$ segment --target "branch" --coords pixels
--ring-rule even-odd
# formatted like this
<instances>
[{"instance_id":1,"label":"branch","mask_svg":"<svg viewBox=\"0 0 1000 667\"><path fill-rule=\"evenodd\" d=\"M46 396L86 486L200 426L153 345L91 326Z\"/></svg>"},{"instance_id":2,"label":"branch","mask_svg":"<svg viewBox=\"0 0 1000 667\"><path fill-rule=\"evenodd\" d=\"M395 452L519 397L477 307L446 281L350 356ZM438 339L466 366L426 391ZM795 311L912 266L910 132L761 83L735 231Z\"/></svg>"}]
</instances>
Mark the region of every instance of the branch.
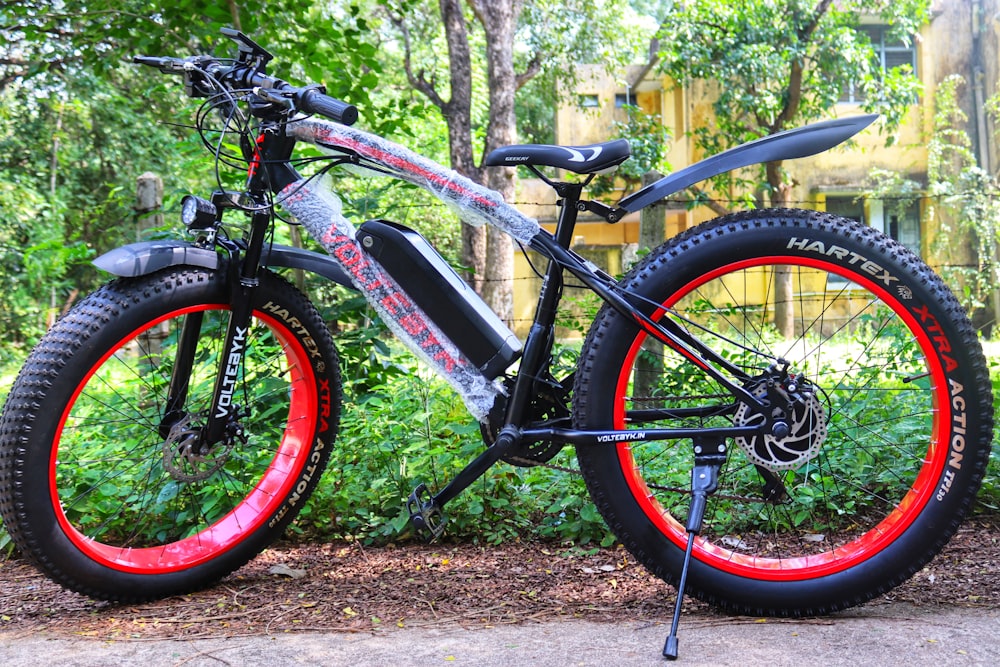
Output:
<instances>
[{"instance_id":1,"label":"branch","mask_svg":"<svg viewBox=\"0 0 1000 667\"><path fill-rule=\"evenodd\" d=\"M769 128L769 132L773 134L783 129L787 123L791 121L798 112L802 97L802 85L804 70L804 63L797 59L791 63L791 69L787 88L788 96L785 106ZM798 40L800 44L808 43L832 4L833 0L820 0L813 11L810 22L798 31Z\"/></svg>"},{"instance_id":2,"label":"branch","mask_svg":"<svg viewBox=\"0 0 1000 667\"><path fill-rule=\"evenodd\" d=\"M436 106L444 112L448 108L448 104L438 93L433 81L428 81L423 70L415 74L412 68L412 51L409 31L402 17L389 12L389 19L402 34L404 45L404 69L411 86L423 94Z\"/></svg>"},{"instance_id":3,"label":"branch","mask_svg":"<svg viewBox=\"0 0 1000 667\"><path fill-rule=\"evenodd\" d=\"M810 23L806 28L806 36L810 36L815 30L832 3L834 0L820 0L813 13L812 21Z\"/></svg>"},{"instance_id":4,"label":"branch","mask_svg":"<svg viewBox=\"0 0 1000 667\"><path fill-rule=\"evenodd\" d=\"M233 27L237 30L242 31L242 27L240 19L240 11L239 7L234 0L228 0L228 6L233 23Z\"/></svg>"},{"instance_id":5,"label":"branch","mask_svg":"<svg viewBox=\"0 0 1000 667\"><path fill-rule=\"evenodd\" d=\"M694 194L695 199L709 207L713 212L720 216L729 214L731 211L727 209L716 200L708 195L704 190L697 186L691 186L687 189Z\"/></svg>"},{"instance_id":6,"label":"branch","mask_svg":"<svg viewBox=\"0 0 1000 667\"><path fill-rule=\"evenodd\" d=\"M629 88L633 89L641 83L646 76L660 60L659 53L660 40L659 40L659 31L651 38L648 50L647 62L644 65L629 82ZM659 29L663 29L662 23Z\"/></svg>"},{"instance_id":7,"label":"branch","mask_svg":"<svg viewBox=\"0 0 1000 667\"><path fill-rule=\"evenodd\" d=\"M82 61L81 57L74 58L55 58L49 59L44 62L13 58L6 58L0 59L0 90L4 89L18 79L28 77L34 69L42 70L46 72L60 72L65 70L70 63L78 63Z\"/></svg>"},{"instance_id":8,"label":"branch","mask_svg":"<svg viewBox=\"0 0 1000 667\"><path fill-rule=\"evenodd\" d=\"M536 52L532 59L521 73L515 75L515 80L516 90L520 89L540 72L542 61L542 56L541 52Z\"/></svg>"},{"instance_id":9,"label":"branch","mask_svg":"<svg viewBox=\"0 0 1000 667\"><path fill-rule=\"evenodd\" d=\"M486 7L481 0L466 0L480 24L484 26L487 25L486 20L486 16L487 11Z\"/></svg>"}]
</instances>

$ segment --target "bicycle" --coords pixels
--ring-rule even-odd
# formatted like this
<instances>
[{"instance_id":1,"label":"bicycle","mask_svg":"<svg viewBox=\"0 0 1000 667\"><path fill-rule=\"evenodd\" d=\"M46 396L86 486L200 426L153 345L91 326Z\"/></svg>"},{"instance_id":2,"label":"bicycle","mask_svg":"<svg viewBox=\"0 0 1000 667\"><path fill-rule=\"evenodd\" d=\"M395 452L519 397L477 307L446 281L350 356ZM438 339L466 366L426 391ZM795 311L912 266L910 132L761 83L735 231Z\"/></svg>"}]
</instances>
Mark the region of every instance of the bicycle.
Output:
<instances>
[{"instance_id":1,"label":"bicycle","mask_svg":"<svg viewBox=\"0 0 1000 667\"><path fill-rule=\"evenodd\" d=\"M489 167L524 166L555 189L562 201L556 231L550 234L495 193L384 138L351 127L358 111L315 85L296 87L265 73L272 56L246 35L226 29L240 50L236 59L137 57L135 62L183 76L188 94L206 99L198 117L203 138L218 160L248 164L245 190L184 197L181 217L194 239L138 243L115 249L94 262L118 277L86 298L55 324L33 350L10 391L0 423L0 510L13 542L43 573L69 589L100 599L134 603L203 588L244 564L281 535L316 486L333 451L342 399L338 354L330 331L307 296L277 274L277 269L304 269L364 294L397 337L453 386L482 427L485 450L437 494L420 484L406 501L414 527L433 539L445 529L444 506L499 461L538 466L572 444L592 499L615 535L640 563L679 590L665 656L676 659L678 621L685 592L737 614L798 616L827 613L864 602L902 583L940 551L967 513L987 467L993 424L990 378L976 333L948 288L915 254L872 228L821 212L789 209L751 210L706 222L661 244L618 281L571 250L578 213L588 211L611 223L708 177L757 163L812 155L836 146L874 122L873 114L820 122L739 146L663 178L612 205L584 199L586 185L630 157L624 139L583 147L523 145L500 148L485 158ZM534 320L523 344L417 233L390 221L370 220L354 229L321 176L335 166L363 168L416 184L457 208L466 221L496 225L548 260ZM586 336L575 373L556 379L550 368L556 310L568 275L604 300ZM324 247L328 255L271 243L278 203ZM323 166L305 178L297 170L318 159L292 157L299 141L323 148ZM235 211L249 221L242 238L229 238L222 219ZM795 330L790 339L773 325L776 309L791 314ZM216 112L225 123L216 142L203 129ZM542 167L578 174L580 179L552 180ZM224 135L236 133L241 150L228 154Z\"/></svg>"}]
</instances>

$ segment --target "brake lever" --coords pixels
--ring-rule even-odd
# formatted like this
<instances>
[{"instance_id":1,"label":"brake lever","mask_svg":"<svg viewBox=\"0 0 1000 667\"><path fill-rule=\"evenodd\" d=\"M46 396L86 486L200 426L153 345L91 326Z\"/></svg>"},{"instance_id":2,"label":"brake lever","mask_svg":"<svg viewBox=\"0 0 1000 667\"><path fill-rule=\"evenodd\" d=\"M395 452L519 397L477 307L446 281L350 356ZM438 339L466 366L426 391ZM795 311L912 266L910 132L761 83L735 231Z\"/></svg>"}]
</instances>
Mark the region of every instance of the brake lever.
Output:
<instances>
[{"instance_id":1,"label":"brake lever","mask_svg":"<svg viewBox=\"0 0 1000 667\"><path fill-rule=\"evenodd\" d=\"M133 63L157 68L164 73L182 73L185 71L187 60L173 57L133 56Z\"/></svg>"}]
</instances>

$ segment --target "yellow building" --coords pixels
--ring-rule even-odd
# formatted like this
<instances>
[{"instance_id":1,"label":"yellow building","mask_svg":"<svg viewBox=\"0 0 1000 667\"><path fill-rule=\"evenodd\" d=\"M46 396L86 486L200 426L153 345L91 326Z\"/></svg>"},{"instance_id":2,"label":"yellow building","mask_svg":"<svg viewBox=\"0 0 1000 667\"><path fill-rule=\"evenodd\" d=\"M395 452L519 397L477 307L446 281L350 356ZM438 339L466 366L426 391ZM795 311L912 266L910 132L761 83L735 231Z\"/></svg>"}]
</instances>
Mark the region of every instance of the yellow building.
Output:
<instances>
[{"instance_id":1,"label":"yellow building","mask_svg":"<svg viewBox=\"0 0 1000 667\"><path fill-rule=\"evenodd\" d=\"M889 234L935 265L932 243L938 223L927 215L925 198L903 205L863 196L871 189L870 175L874 167L893 171L920 185L927 185L927 141L932 129L934 94L939 84L951 74L961 74L969 83L962 92L961 105L969 117L969 131L980 163L993 174L1000 159L991 121L984 109L985 100L997 93L997 79L1000 72L1000 0L934 0L931 20L909 44L889 40L885 28L873 19L862 23L885 67L910 64L923 85L923 93L915 101L888 148L885 135L877 125L861 134L851 147L835 149L813 157L784 163L785 169L795 178L791 198L793 206L826 210L859 220ZM558 108L555 121L556 144L583 145L611 139L615 121L625 121L624 104L636 105L647 113L658 115L673 135L667 160L675 171L701 159L689 134L696 123L711 115L712 82L698 82L683 88L638 66L617 77L600 66L585 66L573 102ZM624 271L638 248L638 213L615 225L582 216L573 247L615 274ZM553 191L535 179L521 179L518 194L519 207L537 218L552 230L557 212ZM515 326L522 334L532 314L538 283L530 266L519 256L515 268ZM666 206L665 238L717 215L704 205L689 211L682 204ZM852 91L847 91L830 116L838 117L862 113L860 104L852 99Z\"/></svg>"}]
</instances>

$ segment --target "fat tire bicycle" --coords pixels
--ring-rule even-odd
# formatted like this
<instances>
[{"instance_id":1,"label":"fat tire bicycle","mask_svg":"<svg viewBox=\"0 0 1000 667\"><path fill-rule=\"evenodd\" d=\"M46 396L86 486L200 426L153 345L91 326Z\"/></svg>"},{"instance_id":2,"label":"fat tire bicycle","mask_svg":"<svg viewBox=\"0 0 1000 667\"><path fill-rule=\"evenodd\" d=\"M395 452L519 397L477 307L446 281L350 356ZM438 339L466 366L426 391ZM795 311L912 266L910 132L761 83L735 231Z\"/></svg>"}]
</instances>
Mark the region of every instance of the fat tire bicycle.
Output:
<instances>
[{"instance_id":1,"label":"fat tire bicycle","mask_svg":"<svg viewBox=\"0 0 1000 667\"><path fill-rule=\"evenodd\" d=\"M665 656L677 657L676 631L684 592L735 613L797 616L827 613L864 602L905 581L939 552L968 512L988 463L993 427L991 385L978 336L946 284L910 250L868 226L822 212L790 209L752 210L705 222L656 247L618 281L571 250L578 214L586 210L611 223L707 177L760 162L808 156L836 146L874 121L871 115L817 123L745 144L678 171L611 205L582 198L589 181L629 158L627 141L584 146L508 145L489 154L486 166L525 166L556 189L562 205L554 234L508 205L495 193L384 138L352 128L358 111L315 85L296 87L265 73L271 54L240 32L224 30L240 49L236 59L137 57L135 61L184 78L189 95L206 98L198 125L217 115L224 121L220 139L201 133L218 160L248 164L246 188L183 200L182 218L195 240L157 241L119 247L94 262L118 277L87 297L56 323L32 351L9 393L0 423L0 512L14 544L45 574L67 588L98 599L135 603L207 587L248 561L282 534L315 488L335 450L343 388L334 337L310 299L277 272L301 268L362 293L400 339L452 385L482 426L485 449L436 494L420 484L407 501L413 525L433 539L443 533L445 505L499 461L537 466L572 444L591 497L612 531L637 560L680 591ZM322 175L336 165L388 175L430 190L471 222L498 226L548 261L531 331L522 344L417 233L387 220L350 224ZM551 369L556 310L568 278L604 301L586 336L575 372L557 379ZM280 204L329 254L278 245L270 241ZM304 178L297 170L318 160L292 157L299 141L325 150L324 167ZM249 221L243 238L229 238L222 217L235 212ZM580 175L580 179L551 180L542 166ZM226 153L224 137L236 134L240 150ZM792 325L784 334L775 324L781 316Z\"/></svg>"}]
</instances>

